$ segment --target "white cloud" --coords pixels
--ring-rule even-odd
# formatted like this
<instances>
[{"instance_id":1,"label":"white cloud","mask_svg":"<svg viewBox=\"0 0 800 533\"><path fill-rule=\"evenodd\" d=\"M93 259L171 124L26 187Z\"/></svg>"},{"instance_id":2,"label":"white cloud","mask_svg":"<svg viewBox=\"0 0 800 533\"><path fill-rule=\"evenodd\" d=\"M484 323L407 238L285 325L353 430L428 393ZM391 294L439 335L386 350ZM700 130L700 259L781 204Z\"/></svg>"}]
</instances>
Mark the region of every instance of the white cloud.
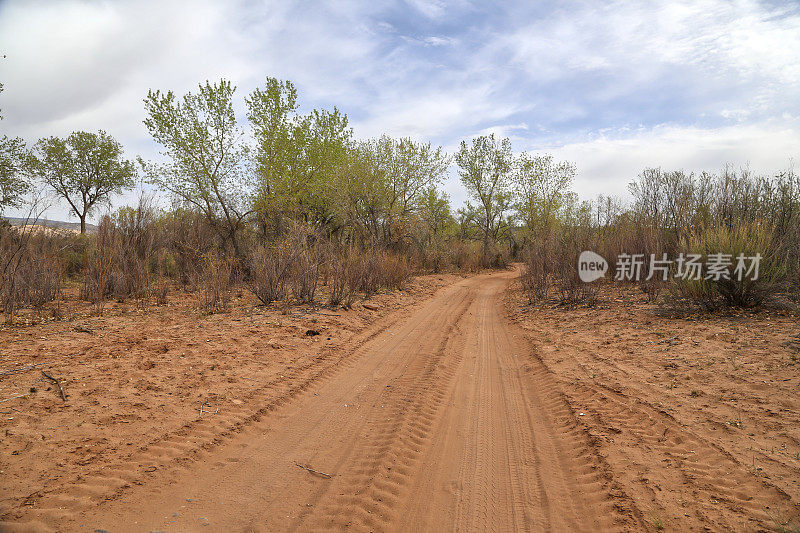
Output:
<instances>
[{"instance_id":1,"label":"white cloud","mask_svg":"<svg viewBox=\"0 0 800 533\"><path fill-rule=\"evenodd\" d=\"M446 7L445 3L439 0L407 0L407 3L427 17L432 18L439 18L444 16L446 12Z\"/></svg>"},{"instance_id":2,"label":"white cloud","mask_svg":"<svg viewBox=\"0 0 800 533\"><path fill-rule=\"evenodd\" d=\"M0 0L0 51L9 57L0 61L0 80L6 85L0 101L4 117L0 132L34 141L44 135L62 135L77 129L105 129L126 145L129 155L153 156L157 149L142 126L144 96L150 88L171 89L180 95L205 80L226 77L239 86L239 101L268 75L291 80L299 87L301 107L337 106L348 114L358 136L393 135L433 141L452 151L461 139L485 132L510 137L516 149L551 148L555 155L578 162L580 192L585 196L612 191L623 194L626 185L644 166L715 170L727 161L771 172L800 156L800 8L770 6L751 0L569 2L548 4L508 3L480 12L481 4L432 0L311 3L196 0L118 0L111 2L76 0ZM456 203L463 201L464 193L453 176L446 186Z\"/></svg>"},{"instance_id":3,"label":"white cloud","mask_svg":"<svg viewBox=\"0 0 800 533\"><path fill-rule=\"evenodd\" d=\"M786 9L768 9L756 1L705 0L700 2L681 2L656 0L641 2L618 1L609 3L571 3L519 27L489 46L490 53L499 58L509 55L513 63L525 69L539 81L572 79L583 74L600 73L612 76L613 81L585 88L600 100L638 91L650 84L672 84L693 92L714 89L721 92L728 88L728 97L739 99L746 95L751 106L764 107L800 98L800 12Z\"/></svg>"},{"instance_id":4,"label":"white cloud","mask_svg":"<svg viewBox=\"0 0 800 533\"><path fill-rule=\"evenodd\" d=\"M609 135L582 142L575 142L544 151L553 154L557 159L576 162L578 169L575 187L583 199L591 199L599 194L627 196L627 185L646 167L659 167L674 170L718 172L727 162L737 167L749 166L754 172L770 175L785 169L795 161L800 161L800 121L769 121L745 126L733 126L711 129L665 125L621 135Z\"/></svg>"}]
</instances>

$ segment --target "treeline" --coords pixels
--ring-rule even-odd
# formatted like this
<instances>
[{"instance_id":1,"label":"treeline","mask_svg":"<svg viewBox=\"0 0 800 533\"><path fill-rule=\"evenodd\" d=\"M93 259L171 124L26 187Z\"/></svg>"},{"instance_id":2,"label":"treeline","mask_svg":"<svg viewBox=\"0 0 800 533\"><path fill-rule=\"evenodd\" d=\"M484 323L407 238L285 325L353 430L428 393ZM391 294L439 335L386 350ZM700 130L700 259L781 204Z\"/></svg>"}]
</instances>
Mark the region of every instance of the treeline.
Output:
<instances>
[{"instance_id":1,"label":"treeline","mask_svg":"<svg viewBox=\"0 0 800 533\"><path fill-rule=\"evenodd\" d=\"M797 300L800 295L800 178L790 169L769 177L756 175L748 170L728 167L719 173L689 173L652 168L644 170L628 187L634 201L627 205L618 199L601 196L594 202L568 201L558 206L556 218L541 217L526 226L537 245L525 249L524 287L532 302L555 298L564 303L591 302L597 298L597 284L581 282L575 262L583 250L595 251L609 262L609 279L630 264L620 265L620 259L627 262L638 253L642 267L636 278L620 276L624 282L636 282L652 301L683 310L699 309L708 310L731 306L750 307L769 302ZM716 262L722 273L700 271L686 272L688 261L693 256L702 267ZM736 258L747 259L745 276L736 271L742 266Z\"/></svg>"},{"instance_id":2,"label":"treeline","mask_svg":"<svg viewBox=\"0 0 800 533\"><path fill-rule=\"evenodd\" d=\"M487 136L462 145L455 158L472 201L455 212L441 186L454 160L439 147L405 138L355 139L346 115L337 109L299 112L297 91L291 82L271 79L243 99L247 121L237 118L234 86L228 81L201 84L196 91L177 97L173 92L150 91L144 100L146 129L162 150L159 161L126 160L121 144L105 132L75 132L65 137L49 136L28 147L22 139L3 137L0 143L0 207L27 207L31 222L19 228L0 227L0 302L9 319L19 307L41 308L58 297L65 279L79 282L81 297L94 302L101 313L105 300L133 298L140 302L163 302L171 285L197 292L212 311L226 306L233 285L247 286L263 304L278 300L350 305L356 296L402 285L415 271L469 270L506 265L518 251L513 225L513 188L508 178L518 163L507 140ZM168 195L173 203L169 209L154 209L151 196L142 193L139 204L103 216L96 233L86 235L86 221L117 194L132 188L139 182ZM47 204L44 192L66 204L81 223L81 237L41 230L34 223Z\"/></svg>"},{"instance_id":3,"label":"treeline","mask_svg":"<svg viewBox=\"0 0 800 533\"><path fill-rule=\"evenodd\" d=\"M641 287L656 299L666 285L674 299L691 299L711 308L726 302L750 306L771 295L796 290L798 266L798 179L791 171L769 179L730 169L718 175L645 170L631 186L632 205L610 197L582 203L572 189L576 166L547 157L513 152L510 141L489 135L463 141L454 155L432 144L388 137L356 140L346 115L336 108L300 112L297 91L292 82L270 79L237 103L235 87L228 81L201 84L197 91L178 96L172 92L150 91L144 100L144 125L162 151L158 161L127 160L121 144L105 132L75 132L65 137L48 136L29 146L21 138L0 137L0 208L27 208L32 223L18 228L0 225L0 305L10 321L18 307L40 308L59 298L64 280L80 284L80 296L95 303L100 313L106 300L133 298L142 305L163 302L170 287L198 292L208 310L224 309L234 287L247 287L264 305L275 301L350 305L357 296L402 286L414 272L471 271L525 259L523 286L531 299L592 300L597 287L578 280L576 261L581 250L595 250L614 264L618 254L674 254L692 249L711 254L712 246L764 254L761 282L730 288L718 283L644 280ZM64 202L81 222L81 236L41 230L34 223L47 204L44 192ZM86 235L86 221L118 194L139 184L148 184L135 207L124 207L102 217L96 233ZM468 204L454 211L441 186L454 164L469 196ZM152 207L153 192L165 193L173 202L168 209ZM240 120L235 110L242 106L246 120Z\"/></svg>"}]
</instances>

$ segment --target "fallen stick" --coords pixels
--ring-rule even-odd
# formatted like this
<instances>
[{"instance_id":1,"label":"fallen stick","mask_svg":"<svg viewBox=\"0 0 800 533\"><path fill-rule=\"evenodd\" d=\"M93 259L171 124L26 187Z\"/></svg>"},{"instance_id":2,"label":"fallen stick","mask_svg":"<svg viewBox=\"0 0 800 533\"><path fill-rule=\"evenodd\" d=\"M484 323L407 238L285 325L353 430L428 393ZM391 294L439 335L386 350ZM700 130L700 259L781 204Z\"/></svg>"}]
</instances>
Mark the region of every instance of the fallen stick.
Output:
<instances>
[{"instance_id":1,"label":"fallen stick","mask_svg":"<svg viewBox=\"0 0 800 533\"><path fill-rule=\"evenodd\" d=\"M19 368L13 369L8 370L0 372L0 376L8 375L11 374L24 371L30 369L43 365L47 364L49 363L43 362L42 363L30 364Z\"/></svg>"},{"instance_id":2,"label":"fallen stick","mask_svg":"<svg viewBox=\"0 0 800 533\"><path fill-rule=\"evenodd\" d=\"M208 403L209 402L205 401L201 404L199 412L199 417L201 417L203 413L215 414L217 414L219 409L218 410L218 406L213 413L210 412L212 411L205 411L204 408Z\"/></svg>"},{"instance_id":3,"label":"fallen stick","mask_svg":"<svg viewBox=\"0 0 800 533\"><path fill-rule=\"evenodd\" d=\"M304 465L301 464L295 461L295 465L296 465L301 468L307 470L308 472L328 479L332 478L332 475L314 469L308 466Z\"/></svg>"},{"instance_id":4,"label":"fallen stick","mask_svg":"<svg viewBox=\"0 0 800 533\"><path fill-rule=\"evenodd\" d=\"M65 403L67 399L61 384L59 380L48 374L43 370L41 370L42 375L49 380L56 384L59 390L61 397Z\"/></svg>"},{"instance_id":5,"label":"fallen stick","mask_svg":"<svg viewBox=\"0 0 800 533\"><path fill-rule=\"evenodd\" d=\"M23 394L15 396L2 400L0 400L0 403L2 403L15 399L21 398L27 396L27 394Z\"/></svg>"}]
</instances>

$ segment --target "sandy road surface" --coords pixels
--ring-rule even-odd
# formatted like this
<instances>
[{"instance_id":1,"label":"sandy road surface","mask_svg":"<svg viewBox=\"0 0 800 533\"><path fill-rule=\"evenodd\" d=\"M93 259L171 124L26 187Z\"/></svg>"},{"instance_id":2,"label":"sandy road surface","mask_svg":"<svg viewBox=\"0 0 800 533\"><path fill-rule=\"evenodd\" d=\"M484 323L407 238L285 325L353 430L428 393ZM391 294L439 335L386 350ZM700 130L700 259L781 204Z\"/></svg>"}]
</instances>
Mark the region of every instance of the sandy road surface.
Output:
<instances>
[{"instance_id":1,"label":"sandy road surface","mask_svg":"<svg viewBox=\"0 0 800 533\"><path fill-rule=\"evenodd\" d=\"M48 524L62 530L155 531L395 530L410 531L581 531L642 529L642 521L624 494L604 474L608 468L595 453L548 371L530 355L530 347L503 313L501 295L516 274L507 272L476 276L447 287L416 308L392 315L358 340L355 350L329 369L300 368L303 378L286 387L274 386L264 393L268 407L255 417L239 413L209 414L197 428L146 450L135 464L123 463L65 493L43 501L26 527ZM172 461L194 434L207 437L219 432L214 446L186 461ZM129 472L144 467L148 478L128 484ZM231 424L225 417L235 417L236 431L222 431Z\"/></svg>"}]
</instances>

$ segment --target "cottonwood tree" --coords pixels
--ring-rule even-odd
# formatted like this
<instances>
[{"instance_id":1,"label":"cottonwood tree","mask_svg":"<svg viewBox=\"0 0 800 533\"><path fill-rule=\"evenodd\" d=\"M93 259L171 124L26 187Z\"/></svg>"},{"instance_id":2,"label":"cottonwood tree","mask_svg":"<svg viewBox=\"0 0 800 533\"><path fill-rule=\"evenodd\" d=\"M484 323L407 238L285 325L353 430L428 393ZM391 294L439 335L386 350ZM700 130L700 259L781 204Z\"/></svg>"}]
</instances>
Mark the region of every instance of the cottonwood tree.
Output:
<instances>
[{"instance_id":1,"label":"cottonwood tree","mask_svg":"<svg viewBox=\"0 0 800 533\"><path fill-rule=\"evenodd\" d=\"M289 206L292 187L292 176L300 156L300 148L295 138L297 125L297 90L290 80L284 81L273 78L267 78L264 88L257 88L245 99L248 109L248 117L255 142L255 149L253 153L256 175L256 188L253 206L258 216L259 221L265 233L270 225L276 231L280 230L280 214L290 210Z\"/></svg>"},{"instance_id":2,"label":"cottonwood tree","mask_svg":"<svg viewBox=\"0 0 800 533\"><path fill-rule=\"evenodd\" d=\"M200 85L197 93L188 92L179 99L173 92L149 91L144 101L147 116L143 122L151 135L164 149L162 154L170 160L165 163L148 163L140 159L140 163L150 182L170 192L183 202L196 208L217 231L224 244L231 245L237 257L242 257L238 235L251 211L250 204L253 193L253 184L247 173L247 147L244 141L244 132L237 122L233 104L233 95L236 89L229 81L222 80L217 83L206 82Z\"/></svg>"},{"instance_id":3,"label":"cottonwood tree","mask_svg":"<svg viewBox=\"0 0 800 533\"><path fill-rule=\"evenodd\" d=\"M450 160L441 147L434 148L430 143L418 143L408 138L395 139L385 135L370 143L370 149L375 152L378 164L382 169L383 186L386 202L386 214L384 224L384 242L390 242L400 240L411 226L413 216L417 214L419 202L428 190L437 186L444 180Z\"/></svg>"},{"instance_id":4,"label":"cottonwood tree","mask_svg":"<svg viewBox=\"0 0 800 533\"><path fill-rule=\"evenodd\" d=\"M72 211L79 218L82 235L86 230L86 218L99 206L109 203L111 196L133 186L136 175L136 171L133 163L123 158L123 149L120 143L103 131L97 133L78 131L65 138L53 137L42 138L35 146L32 164L35 173L61 198L67 201Z\"/></svg>"},{"instance_id":5,"label":"cottonwood tree","mask_svg":"<svg viewBox=\"0 0 800 533\"><path fill-rule=\"evenodd\" d=\"M13 207L18 206L24 195L29 189L29 184L27 177L30 167L30 155L22 138L10 138L4 135L0 140L0 213L7 207Z\"/></svg>"},{"instance_id":6,"label":"cottonwood tree","mask_svg":"<svg viewBox=\"0 0 800 533\"><path fill-rule=\"evenodd\" d=\"M0 139L0 213L7 207L17 206L28 189L28 183L26 176L29 166L29 153L24 142L21 138L13 138L3 135ZM3 90L3 86L0 82L0 94Z\"/></svg>"},{"instance_id":7,"label":"cottonwood tree","mask_svg":"<svg viewBox=\"0 0 800 533\"><path fill-rule=\"evenodd\" d=\"M477 205L468 204L463 217L476 221L481 232L483 243L483 258L486 263L504 224L504 214L508 210L510 201L509 180L514 158L512 154L510 139L506 138L499 140L493 134L474 138L469 146L464 140L455 158L458 165L461 181L471 198Z\"/></svg>"},{"instance_id":8,"label":"cottonwood tree","mask_svg":"<svg viewBox=\"0 0 800 533\"><path fill-rule=\"evenodd\" d=\"M439 190L434 186L430 186L423 191L416 202L416 215L415 230L413 234L413 238L419 249L420 257L425 258L427 266L438 272L446 260L446 253L445 246L447 241L454 237L457 229L451 210L449 196L444 192Z\"/></svg>"},{"instance_id":9,"label":"cottonwood tree","mask_svg":"<svg viewBox=\"0 0 800 533\"><path fill-rule=\"evenodd\" d=\"M536 232L547 231L553 227L564 209L576 200L575 195L570 189L576 173L576 166L572 163L564 161L556 162L551 155L534 156L523 152L516 159L512 176L516 199L515 208L522 221L529 230Z\"/></svg>"},{"instance_id":10,"label":"cottonwood tree","mask_svg":"<svg viewBox=\"0 0 800 533\"><path fill-rule=\"evenodd\" d=\"M331 202L332 178L338 167L342 165L354 144L347 116L335 108L331 111L316 109L305 115L298 113L297 90L291 82L268 77L264 87L254 90L245 100L255 143L254 158L256 174L256 191L254 206L263 225L271 224L278 233L284 217L302 220L317 226L324 226L331 223L333 215Z\"/></svg>"}]
</instances>

